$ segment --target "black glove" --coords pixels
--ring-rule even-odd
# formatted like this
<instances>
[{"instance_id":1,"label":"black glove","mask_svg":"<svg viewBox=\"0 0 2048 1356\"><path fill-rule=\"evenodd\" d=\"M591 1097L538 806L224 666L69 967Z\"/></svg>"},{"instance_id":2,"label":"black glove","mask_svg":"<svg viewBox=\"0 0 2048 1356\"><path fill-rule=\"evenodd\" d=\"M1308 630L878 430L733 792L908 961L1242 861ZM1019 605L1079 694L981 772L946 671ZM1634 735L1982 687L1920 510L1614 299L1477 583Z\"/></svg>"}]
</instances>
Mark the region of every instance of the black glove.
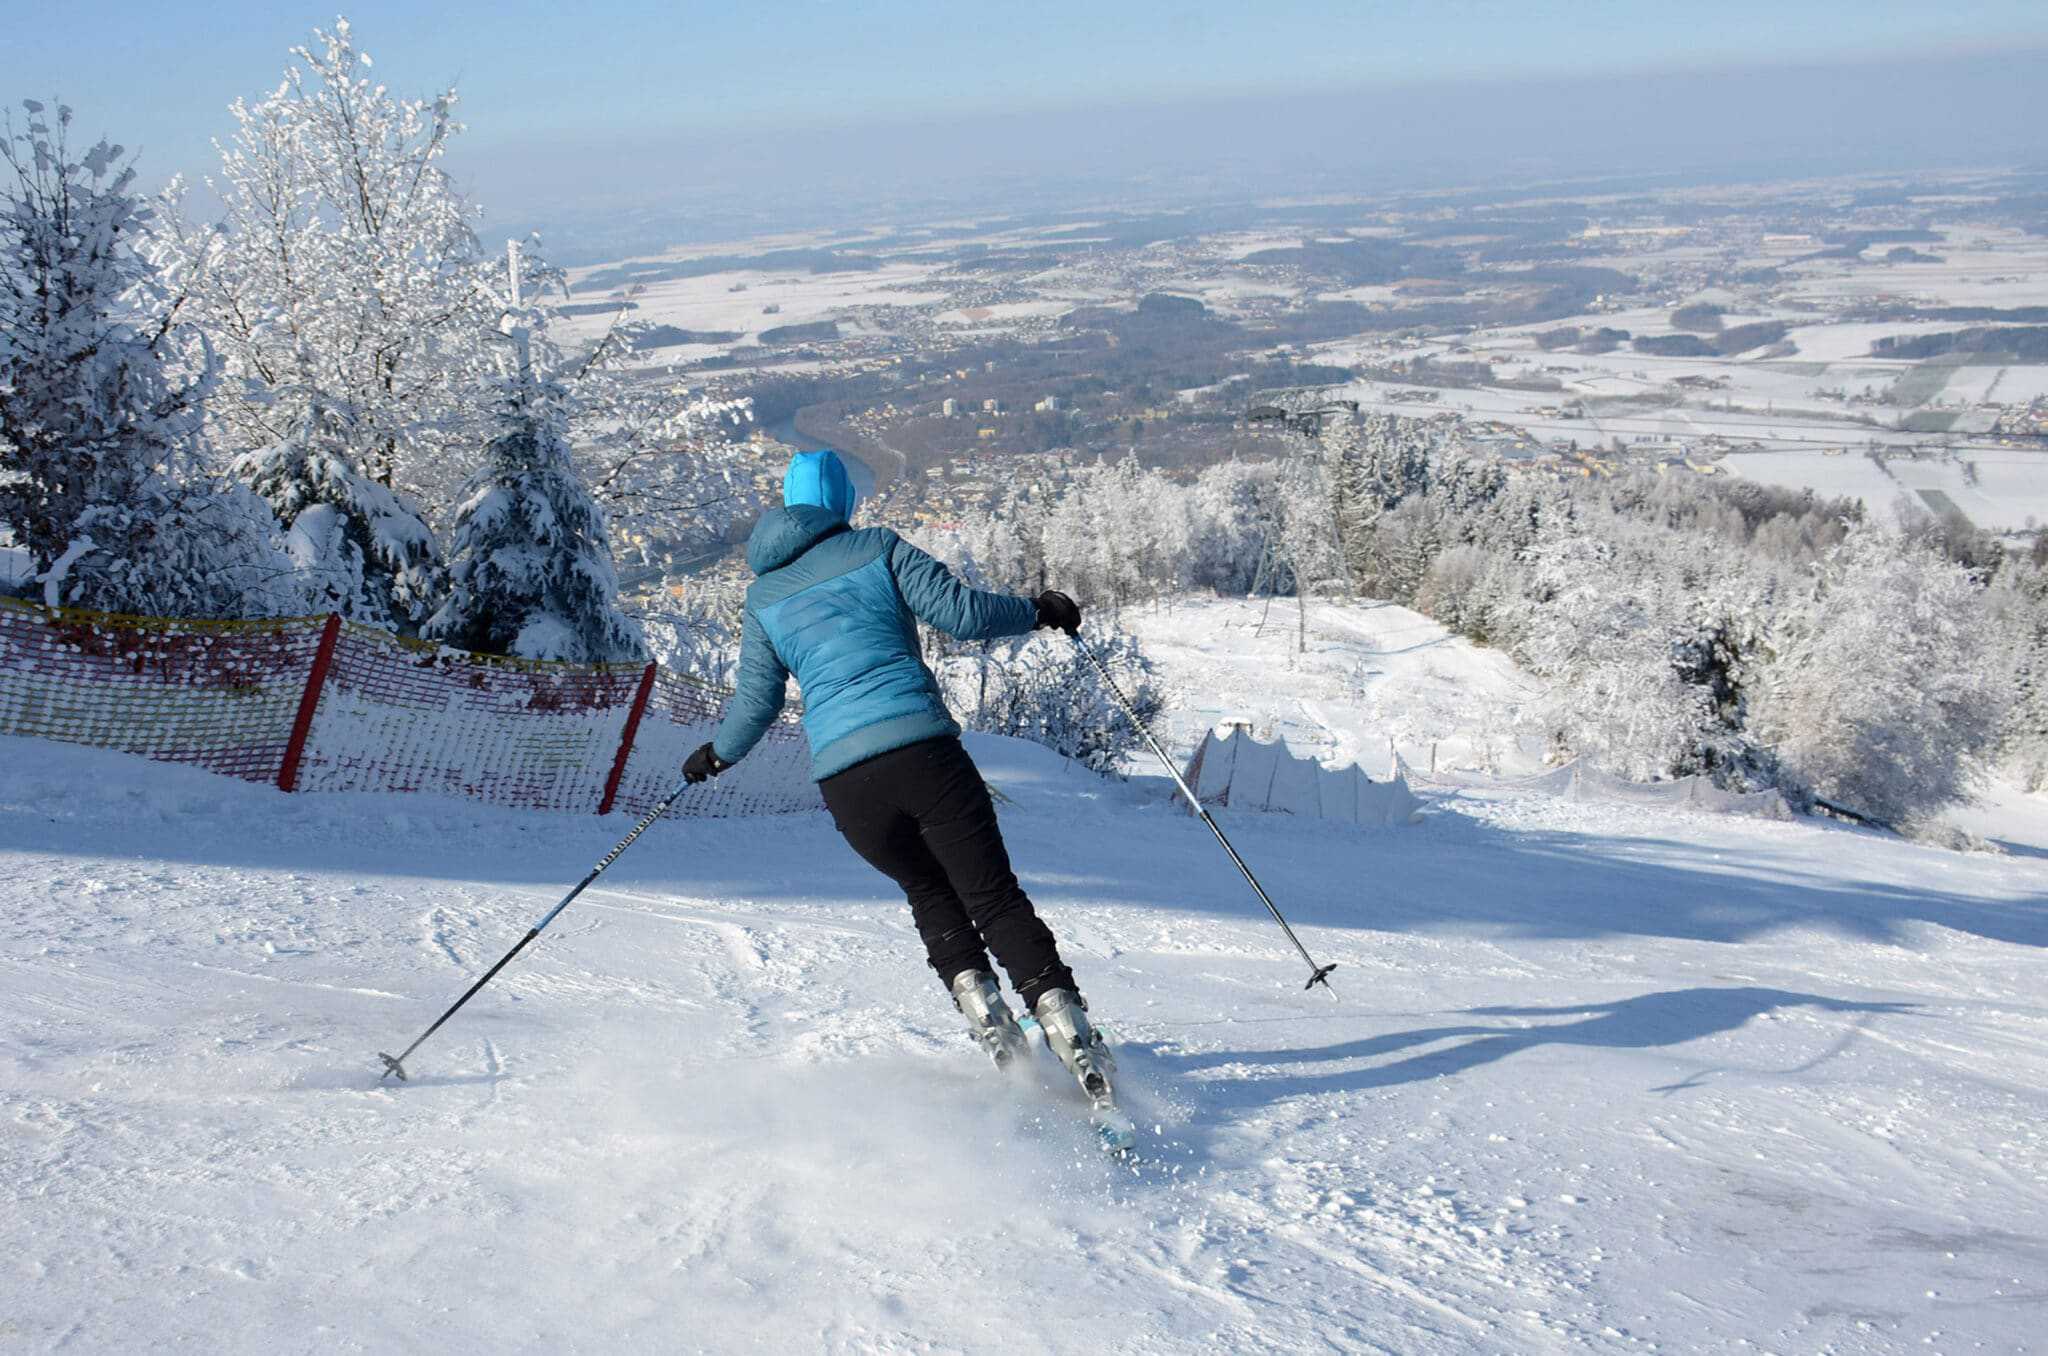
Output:
<instances>
[{"instance_id":1,"label":"black glove","mask_svg":"<svg viewBox=\"0 0 2048 1356\"><path fill-rule=\"evenodd\" d=\"M707 742L691 753L683 766L683 773L686 782L693 785L703 782L732 766L716 754L712 743Z\"/></svg>"},{"instance_id":2,"label":"black glove","mask_svg":"<svg viewBox=\"0 0 2048 1356\"><path fill-rule=\"evenodd\" d=\"M1064 631L1071 636L1077 634L1081 621L1081 609L1070 596L1058 591L1046 590L1034 600L1036 615L1034 629L1052 628Z\"/></svg>"}]
</instances>

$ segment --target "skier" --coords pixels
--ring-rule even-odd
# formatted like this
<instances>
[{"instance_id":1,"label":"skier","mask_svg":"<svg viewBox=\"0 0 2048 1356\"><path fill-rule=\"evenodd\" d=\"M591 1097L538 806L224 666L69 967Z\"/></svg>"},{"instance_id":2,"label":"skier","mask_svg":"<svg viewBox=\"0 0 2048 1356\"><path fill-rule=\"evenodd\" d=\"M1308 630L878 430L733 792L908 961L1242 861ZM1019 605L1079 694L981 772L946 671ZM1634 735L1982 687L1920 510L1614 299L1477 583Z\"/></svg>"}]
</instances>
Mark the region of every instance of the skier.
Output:
<instances>
[{"instance_id":1,"label":"skier","mask_svg":"<svg viewBox=\"0 0 2048 1356\"><path fill-rule=\"evenodd\" d=\"M1029 1048L989 966L992 950L1053 1049L1099 1110L1109 1107L1111 1060L1054 940L1012 871L988 790L965 749L917 643L916 619L964 640L992 639L1049 627L1076 634L1081 620L1079 606L1063 592L1044 591L1035 600L971 589L941 563L885 528L852 529L849 522L858 494L834 451L798 452L784 478L785 507L768 512L751 534L746 559L757 577L746 592L737 691L715 737L688 756L683 773L692 784L717 775L748 754L784 706L786 680L793 672L803 693L813 775L839 830L859 855L903 888L930 963L984 1049L1004 1068Z\"/></svg>"}]
</instances>

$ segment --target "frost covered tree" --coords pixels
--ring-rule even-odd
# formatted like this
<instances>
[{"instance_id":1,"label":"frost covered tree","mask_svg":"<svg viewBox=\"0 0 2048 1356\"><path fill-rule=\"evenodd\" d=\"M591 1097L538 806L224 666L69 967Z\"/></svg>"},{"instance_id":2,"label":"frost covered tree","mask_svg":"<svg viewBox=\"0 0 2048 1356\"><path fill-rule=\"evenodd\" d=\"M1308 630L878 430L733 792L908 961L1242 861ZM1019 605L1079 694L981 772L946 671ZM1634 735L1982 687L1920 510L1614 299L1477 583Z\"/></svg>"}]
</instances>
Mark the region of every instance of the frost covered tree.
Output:
<instances>
[{"instance_id":1,"label":"frost covered tree","mask_svg":"<svg viewBox=\"0 0 2048 1356\"><path fill-rule=\"evenodd\" d=\"M967 729L1028 739L1046 745L1098 771L1117 772L1142 743L1142 735L1122 713L1087 659L1061 636L1028 636L992 641L961 641L933 628L921 627L922 647L946 694L949 706ZM1153 668L1133 635L1098 613L1084 627L1090 644L1103 659L1144 720L1151 721L1164 706L1164 696L1153 677ZM971 587L1000 589L1031 587L990 574L966 546L965 533L925 542Z\"/></svg>"},{"instance_id":2,"label":"frost covered tree","mask_svg":"<svg viewBox=\"0 0 2048 1356\"><path fill-rule=\"evenodd\" d=\"M131 191L133 171L121 163L122 148L101 141L74 160L67 142L71 110L58 106L54 131L42 103L26 100L27 131L17 134L10 121L0 150L9 176L0 197L0 458L8 477L0 486L0 509L39 570L46 570L71 546L82 514L95 505L132 503L150 472L190 438L199 403L197 386L171 383L150 336L139 332L130 315L132 295L147 282L148 270L132 249L145 217Z\"/></svg>"},{"instance_id":3,"label":"frost covered tree","mask_svg":"<svg viewBox=\"0 0 2048 1356\"><path fill-rule=\"evenodd\" d=\"M963 560L972 560L978 575L992 587L1034 594L1046 588L1044 569L1043 515L1039 510L1043 500L1013 489L992 512L969 515L958 530L958 553Z\"/></svg>"},{"instance_id":4,"label":"frost covered tree","mask_svg":"<svg viewBox=\"0 0 2048 1356\"><path fill-rule=\"evenodd\" d=\"M1997 672L1983 594L1964 568L1868 527L1853 534L1826 556L1803 596L1789 601L1774 632L1751 723L1759 740L1773 746L1796 785L1884 822L1907 826L1968 795L1979 761L1998 741L2007 693L2003 675Z\"/></svg>"},{"instance_id":5,"label":"frost covered tree","mask_svg":"<svg viewBox=\"0 0 2048 1356\"><path fill-rule=\"evenodd\" d=\"M937 657L936 668L950 705L969 729L1036 741L1099 772L1120 772L1126 759L1142 746L1142 736L1103 685L1090 662L1063 638L1028 637L957 647L950 655ZM1153 668L1133 636L1111 624L1090 621L1087 638L1143 719L1151 722L1164 707L1164 695L1152 676Z\"/></svg>"},{"instance_id":6,"label":"frost covered tree","mask_svg":"<svg viewBox=\"0 0 2048 1356\"><path fill-rule=\"evenodd\" d=\"M689 551L724 543L735 525L767 506L754 491L752 470L728 434L751 417L748 401L717 398L658 371L632 364L634 327L620 325L570 362L549 349L580 412L577 463L615 530L637 540ZM548 286L561 286L560 273L545 269Z\"/></svg>"},{"instance_id":7,"label":"frost covered tree","mask_svg":"<svg viewBox=\"0 0 2048 1356\"><path fill-rule=\"evenodd\" d=\"M204 475L200 441L206 373L182 382L168 374L162 349L169 307L150 267L134 248L147 219L120 148L102 140L75 158L67 141L72 112L26 101L26 130L7 126L0 150L6 181L0 188L0 513L35 564L46 603L173 616L268 615L303 605L274 542L275 521L251 495L216 488Z\"/></svg>"},{"instance_id":8,"label":"frost covered tree","mask_svg":"<svg viewBox=\"0 0 2048 1356\"><path fill-rule=\"evenodd\" d=\"M258 101L231 106L237 128L207 184L223 206L223 220L208 228L184 220L182 184L172 184L153 254L179 301L178 326L202 334L219 356L225 380L211 406L218 440L254 478L288 527L315 504L346 517L375 502L376 522L352 521L341 531L358 546L369 584L362 594L410 626L431 607L430 532L416 502L444 500L465 472L486 419L492 365L481 335L495 318L478 287L482 267L472 212L442 167L450 141L458 132L452 90L426 100L400 100L368 75L371 65L343 22L299 49L279 86Z\"/></svg>"},{"instance_id":9,"label":"frost covered tree","mask_svg":"<svg viewBox=\"0 0 2048 1356\"><path fill-rule=\"evenodd\" d=\"M1145 471L1132 454L1118 460L1080 469L1046 518L1044 541L1045 570L1052 585L1115 607L1150 598L1178 587L1184 578L1189 545L1184 492L1159 474Z\"/></svg>"},{"instance_id":10,"label":"frost covered tree","mask_svg":"<svg viewBox=\"0 0 2048 1356\"><path fill-rule=\"evenodd\" d=\"M692 577L689 588L681 594L663 590L637 608L635 618L643 629L651 656L669 671L694 677L718 687L732 686L741 648L744 595L752 576L737 568L702 572Z\"/></svg>"},{"instance_id":11,"label":"frost covered tree","mask_svg":"<svg viewBox=\"0 0 2048 1356\"><path fill-rule=\"evenodd\" d=\"M279 443L235 458L230 471L260 495L289 527L284 544L317 610L337 612L370 625L406 630L438 601L442 575L434 538L412 505L395 491L363 474L352 456L356 444L347 414L317 402L308 405L302 423Z\"/></svg>"},{"instance_id":12,"label":"frost covered tree","mask_svg":"<svg viewBox=\"0 0 2048 1356\"><path fill-rule=\"evenodd\" d=\"M1502 574L1500 557L1479 546L1467 544L1452 547L1433 558L1416 590L1413 607L1463 635L1486 644L1499 634L1497 583Z\"/></svg>"},{"instance_id":13,"label":"frost covered tree","mask_svg":"<svg viewBox=\"0 0 2048 1356\"><path fill-rule=\"evenodd\" d=\"M1321 440L1299 440L1282 459L1209 467L1190 487L1130 463L1090 468L964 524L958 540L1006 586L1072 585L1084 601L1123 602L1191 584L1232 592L1327 592L1351 585L1420 609L1473 638L1509 649L1547 684L1530 711L1560 756L1585 755L1639 780L1704 772L1742 789L1781 785L1796 797L1812 791L1905 822L1965 793L1972 768L1994 753L2034 786L2048 773L2048 561L2004 564L1987 591L1982 543L1958 542L1909 517L1898 532L1869 531L1860 505L1734 480L1640 474L1584 482L1517 473L1465 447L1454 423L1370 415L1327 422Z\"/></svg>"},{"instance_id":14,"label":"frost covered tree","mask_svg":"<svg viewBox=\"0 0 2048 1356\"><path fill-rule=\"evenodd\" d=\"M1517 655L1549 683L1538 714L1558 755L1587 756L1609 771L1638 781L1692 772L1709 710L1703 692L1685 681L1674 661L1679 637L1665 584L1637 553L1625 553L1609 542L1574 536L1544 544L1531 553L1528 589L1529 611L1518 627Z\"/></svg>"},{"instance_id":15,"label":"frost covered tree","mask_svg":"<svg viewBox=\"0 0 2048 1356\"><path fill-rule=\"evenodd\" d=\"M2037 791L2048 789L2048 564L2021 559L2004 568L1987 593L1986 602L2000 649L2000 667L2008 676L2012 701L2002 736L2001 755L2024 790Z\"/></svg>"},{"instance_id":16,"label":"frost covered tree","mask_svg":"<svg viewBox=\"0 0 2048 1356\"><path fill-rule=\"evenodd\" d=\"M542 310L526 302L526 280L514 250L499 336L505 348L498 431L485 450L483 464L467 484L453 523L448 596L423 627L422 634L463 648L531 659L602 662L644 659L647 649L639 627L619 610L607 520L578 473L567 436L571 397L561 382L536 364L537 334L546 324Z\"/></svg>"},{"instance_id":17,"label":"frost covered tree","mask_svg":"<svg viewBox=\"0 0 2048 1356\"><path fill-rule=\"evenodd\" d=\"M242 485L218 482L196 472L184 476L157 474L146 479L128 503L95 505L81 515L72 545L43 577L43 600L50 606L75 606L104 611L173 618L244 618L304 614L314 607L290 558L279 549L277 524L266 503Z\"/></svg>"},{"instance_id":18,"label":"frost covered tree","mask_svg":"<svg viewBox=\"0 0 2048 1356\"><path fill-rule=\"evenodd\" d=\"M1190 503L1190 581L1222 593L1249 594L1265 582L1260 567L1272 554L1280 520L1275 470L1272 464L1233 461L1205 469L1197 478Z\"/></svg>"}]
</instances>

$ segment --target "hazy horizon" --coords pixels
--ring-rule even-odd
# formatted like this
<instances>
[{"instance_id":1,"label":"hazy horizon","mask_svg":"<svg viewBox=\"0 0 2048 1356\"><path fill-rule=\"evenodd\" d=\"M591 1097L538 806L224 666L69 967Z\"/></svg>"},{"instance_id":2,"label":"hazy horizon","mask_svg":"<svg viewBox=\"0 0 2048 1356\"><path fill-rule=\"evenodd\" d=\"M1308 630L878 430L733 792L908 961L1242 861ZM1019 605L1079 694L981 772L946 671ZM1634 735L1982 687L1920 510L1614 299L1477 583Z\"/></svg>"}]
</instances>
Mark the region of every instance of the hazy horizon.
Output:
<instances>
[{"instance_id":1,"label":"hazy horizon","mask_svg":"<svg viewBox=\"0 0 2048 1356\"><path fill-rule=\"evenodd\" d=\"M627 239L672 231L675 242L721 238L733 231L866 224L1102 206L1148 209L1290 197L1374 195L1586 179L1751 178L1992 166L2047 166L2048 50L1947 54L1854 63L1657 72L1579 79L1447 81L1387 88L912 121L659 142L562 140L493 147L478 137L454 162L500 227L542 227L564 257L610 257L650 246Z\"/></svg>"},{"instance_id":2,"label":"hazy horizon","mask_svg":"<svg viewBox=\"0 0 2048 1356\"><path fill-rule=\"evenodd\" d=\"M828 6L682 14L630 0L606 0L570 23L528 4L440 6L427 15L382 1L353 7L354 38L377 62L369 74L409 97L456 84L465 123L449 167L483 207L491 234L542 228L559 258L584 262L735 234L1099 205L1147 208L1288 196L1349 195L1604 176L1767 176L2048 163L2048 16L2024 5L1984 2L1932 15L1909 5L1729 5L1709 24L1676 11L1604 4L1551 8L1472 3L1344 8L1297 2L1226 15L1142 3L1110 16L1075 6L973 15L909 0L852 12ZM7 105L58 94L78 110L78 132L136 147L145 184L212 171L211 139L232 131L227 103L273 89L295 45L334 16L230 0L199 20L124 4L80 7L62 22L101 31L30 33L3 58Z\"/></svg>"}]
</instances>

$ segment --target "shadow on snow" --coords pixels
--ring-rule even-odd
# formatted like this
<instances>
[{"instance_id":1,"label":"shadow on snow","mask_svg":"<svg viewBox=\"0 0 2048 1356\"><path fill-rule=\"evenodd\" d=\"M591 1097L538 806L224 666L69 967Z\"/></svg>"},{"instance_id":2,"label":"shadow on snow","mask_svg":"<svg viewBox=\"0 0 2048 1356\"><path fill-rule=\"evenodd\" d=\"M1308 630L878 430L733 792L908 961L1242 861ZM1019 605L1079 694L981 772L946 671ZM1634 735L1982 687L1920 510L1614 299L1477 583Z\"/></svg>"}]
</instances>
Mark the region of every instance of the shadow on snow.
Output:
<instances>
[{"instance_id":1,"label":"shadow on snow","mask_svg":"<svg viewBox=\"0 0 2048 1356\"><path fill-rule=\"evenodd\" d=\"M1455 1076L1544 1045L1639 1049L1673 1046L1736 1030L1759 1016L1795 1006L1871 1017L1912 1013L1914 1004L1845 1001L1812 994L1757 987L1700 987L1648 993L1614 1002L1553 1007L1487 1007L1471 1009L1461 1015L1488 1018L1579 1018L1535 1026L1460 1024L1420 1028L1307 1049L1176 1053L1169 1048L1149 1047L1145 1057L1170 1075L1208 1068L1262 1066L1290 1071L1233 1083L1231 1105L1261 1104L1310 1095L1357 1091ZM1293 1071L1292 1066L1368 1060L1446 1041L1457 1044L1378 1064L1319 1073ZM1784 1074L1803 1073L1839 1053L1848 1044L1846 1035L1821 1055ZM1649 1090L1670 1094L1699 1084L1700 1074Z\"/></svg>"},{"instance_id":2,"label":"shadow on snow","mask_svg":"<svg viewBox=\"0 0 2048 1356\"><path fill-rule=\"evenodd\" d=\"M1800 925L1881 944L1907 941L1911 924L1931 924L2003 943L2048 947L2048 897L2017 898L1976 859L1817 824L1754 826L1740 819L1684 816L1691 838L1659 811L1622 812L1615 832L1511 827L1478 819L1442 798L1420 826L1362 830L1280 815L1223 814L1226 829L1289 919L1306 928L1429 932L1463 927L1505 937L1572 939L1627 935L1738 943ZM510 812L425 797L286 797L228 781L188 778L179 784L168 815L144 801L109 842L106 804L22 803L0 807L0 851L348 874L367 884L387 875L459 882L487 894L495 886L569 887L631 823L625 818ZM1012 857L1029 893L1051 913L1106 905L1165 908L1265 927L1262 909L1199 821L1172 807L1164 778L1140 777L1129 783L998 776L1011 800L1001 811ZM820 905L901 903L890 884L853 855L822 813L744 819L671 821L657 827L608 875L606 883L697 899ZM1962 888L1853 876L1850 871L1906 876L1907 868ZM1968 892L1974 872L1986 892Z\"/></svg>"}]
</instances>

